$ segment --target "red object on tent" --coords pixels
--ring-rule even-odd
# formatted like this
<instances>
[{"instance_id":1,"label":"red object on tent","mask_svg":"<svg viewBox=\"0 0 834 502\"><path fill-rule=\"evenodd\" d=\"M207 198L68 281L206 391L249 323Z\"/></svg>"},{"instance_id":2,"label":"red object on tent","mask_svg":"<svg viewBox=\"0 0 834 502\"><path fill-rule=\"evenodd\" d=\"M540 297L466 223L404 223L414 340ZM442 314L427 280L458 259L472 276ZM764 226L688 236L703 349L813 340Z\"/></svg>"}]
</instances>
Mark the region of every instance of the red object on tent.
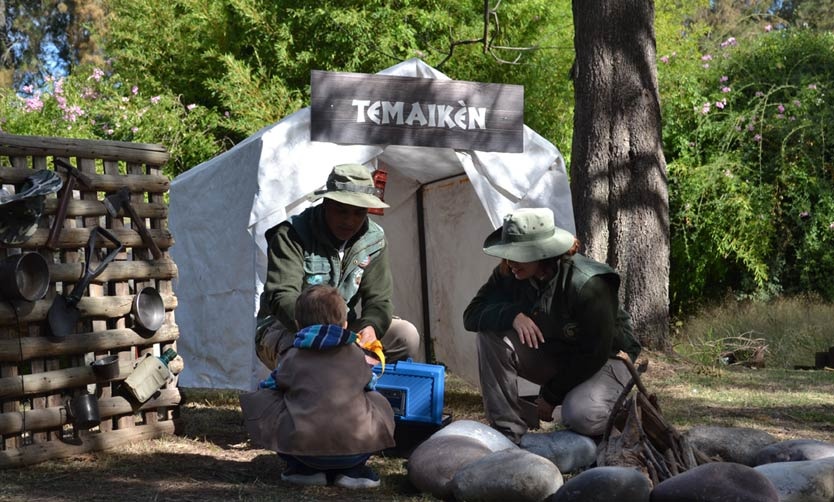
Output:
<instances>
[{"instance_id":1,"label":"red object on tent","mask_svg":"<svg viewBox=\"0 0 834 502\"><path fill-rule=\"evenodd\" d=\"M388 172L382 168L378 168L372 173L372 177L374 182L374 186L380 190L380 199L384 201L384 195L385 187L387 182L387 178ZM371 214L380 215L384 215L384 208L369 208L368 212Z\"/></svg>"}]
</instances>

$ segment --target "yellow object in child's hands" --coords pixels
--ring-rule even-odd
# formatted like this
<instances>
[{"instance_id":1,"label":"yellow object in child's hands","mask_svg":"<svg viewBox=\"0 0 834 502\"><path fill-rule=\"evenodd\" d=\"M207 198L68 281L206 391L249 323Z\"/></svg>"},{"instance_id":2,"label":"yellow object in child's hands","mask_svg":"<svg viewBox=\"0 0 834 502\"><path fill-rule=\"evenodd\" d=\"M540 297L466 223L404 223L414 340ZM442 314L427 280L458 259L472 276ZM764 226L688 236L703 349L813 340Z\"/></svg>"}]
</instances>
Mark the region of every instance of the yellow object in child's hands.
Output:
<instances>
[{"instance_id":1,"label":"yellow object in child's hands","mask_svg":"<svg viewBox=\"0 0 834 502\"><path fill-rule=\"evenodd\" d=\"M383 347L381 342L377 339L375 339L370 342L363 345L357 337L356 343L364 350L371 352L375 355L380 364L382 369L381 373L384 373L385 365L385 356L383 352ZM372 358L368 355L366 355L366 361Z\"/></svg>"}]
</instances>

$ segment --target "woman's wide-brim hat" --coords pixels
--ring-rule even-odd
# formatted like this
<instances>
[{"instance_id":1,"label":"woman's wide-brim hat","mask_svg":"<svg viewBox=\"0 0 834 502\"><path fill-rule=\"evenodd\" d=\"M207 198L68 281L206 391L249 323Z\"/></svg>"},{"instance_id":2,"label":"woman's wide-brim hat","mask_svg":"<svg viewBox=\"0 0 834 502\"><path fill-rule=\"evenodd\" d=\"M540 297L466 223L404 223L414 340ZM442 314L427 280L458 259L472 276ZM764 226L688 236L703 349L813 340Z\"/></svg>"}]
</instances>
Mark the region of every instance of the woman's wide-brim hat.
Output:
<instances>
[{"instance_id":1,"label":"woman's wide-brim hat","mask_svg":"<svg viewBox=\"0 0 834 502\"><path fill-rule=\"evenodd\" d=\"M570 250L574 244L574 237L570 232L555 226L553 212L547 208L523 208L515 211L505 216L502 227L491 233L486 239L483 246L483 250L485 254L521 263L527 263L559 256Z\"/></svg>"},{"instance_id":2,"label":"woman's wide-brim hat","mask_svg":"<svg viewBox=\"0 0 834 502\"><path fill-rule=\"evenodd\" d=\"M308 195L309 200L314 201L324 197L345 204L365 208L386 208L391 207L381 200L382 191L374 185L372 177L368 168L360 164L344 164L335 166L329 175L324 189L316 191Z\"/></svg>"}]
</instances>

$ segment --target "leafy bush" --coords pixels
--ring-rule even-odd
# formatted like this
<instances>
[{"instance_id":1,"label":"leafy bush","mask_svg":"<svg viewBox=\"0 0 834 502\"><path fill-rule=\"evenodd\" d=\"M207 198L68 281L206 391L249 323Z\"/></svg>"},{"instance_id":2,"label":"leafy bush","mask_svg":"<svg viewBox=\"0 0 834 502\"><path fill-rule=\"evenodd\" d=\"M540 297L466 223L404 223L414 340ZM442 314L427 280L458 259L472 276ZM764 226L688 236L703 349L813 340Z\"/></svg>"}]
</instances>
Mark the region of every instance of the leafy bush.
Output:
<instances>
[{"instance_id":1,"label":"leafy bush","mask_svg":"<svg viewBox=\"0 0 834 502\"><path fill-rule=\"evenodd\" d=\"M171 155L171 160L165 167L165 173L172 177L215 155L220 150L211 135L205 133L215 126L216 119L206 108L193 104L184 105L177 97L165 94L148 96L139 87L124 81L116 74L107 73L99 68L80 68L67 79L47 79L48 87L41 89L23 88L27 95L18 95L12 88L0 88L0 100L3 108L0 123L3 132L20 135L55 136L83 139L96 139L163 144Z\"/></svg>"},{"instance_id":2,"label":"leafy bush","mask_svg":"<svg viewBox=\"0 0 834 502\"><path fill-rule=\"evenodd\" d=\"M721 296L726 290L766 298L779 293L816 292L827 300L834 300L834 284L829 280L834 271L834 171L832 142L828 139L834 128L834 35L801 30L769 31L743 42L730 38L724 41L715 53L704 53L696 60L662 59L658 69L671 89L664 103L664 117L672 117L664 126L665 151L669 170L672 249L671 288L677 308L697 299Z\"/></svg>"}]
</instances>

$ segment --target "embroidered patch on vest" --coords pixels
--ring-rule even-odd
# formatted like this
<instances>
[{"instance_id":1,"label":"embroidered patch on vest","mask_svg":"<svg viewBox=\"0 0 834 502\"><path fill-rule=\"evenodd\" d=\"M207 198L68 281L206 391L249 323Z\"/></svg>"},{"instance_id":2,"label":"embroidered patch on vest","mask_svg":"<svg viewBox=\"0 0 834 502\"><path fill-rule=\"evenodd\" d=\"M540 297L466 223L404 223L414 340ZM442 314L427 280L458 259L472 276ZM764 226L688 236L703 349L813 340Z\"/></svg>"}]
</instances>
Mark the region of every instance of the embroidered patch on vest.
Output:
<instances>
[{"instance_id":1,"label":"embroidered patch on vest","mask_svg":"<svg viewBox=\"0 0 834 502\"><path fill-rule=\"evenodd\" d=\"M567 323L563 328L563 336L566 338L572 338L576 335L576 331L578 326L576 323Z\"/></svg>"},{"instance_id":2,"label":"embroidered patch on vest","mask_svg":"<svg viewBox=\"0 0 834 502\"><path fill-rule=\"evenodd\" d=\"M320 275L309 275L311 276L307 276L307 278L306 282L310 285L319 285L324 283L324 277L326 276Z\"/></svg>"}]
</instances>

